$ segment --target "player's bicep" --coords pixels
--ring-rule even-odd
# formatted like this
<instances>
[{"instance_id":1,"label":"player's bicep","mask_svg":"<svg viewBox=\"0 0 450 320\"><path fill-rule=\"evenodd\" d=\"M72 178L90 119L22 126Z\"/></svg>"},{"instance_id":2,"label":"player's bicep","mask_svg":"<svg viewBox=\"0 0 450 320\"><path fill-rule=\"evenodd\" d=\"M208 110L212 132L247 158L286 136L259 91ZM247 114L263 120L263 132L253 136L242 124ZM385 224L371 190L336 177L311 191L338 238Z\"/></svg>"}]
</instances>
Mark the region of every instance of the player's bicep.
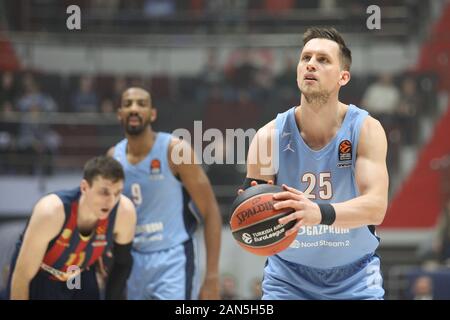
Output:
<instances>
[{"instance_id":1,"label":"player's bicep","mask_svg":"<svg viewBox=\"0 0 450 320\"><path fill-rule=\"evenodd\" d=\"M200 213L204 216L210 212L212 212L211 207L217 207L217 204L212 187L208 177L203 170L199 165L191 164L193 165L180 165L179 168L180 177L182 182L189 194L192 199L200 211Z\"/></svg>"},{"instance_id":2,"label":"player's bicep","mask_svg":"<svg viewBox=\"0 0 450 320\"><path fill-rule=\"evenodd\" d=\"M190 144L183 140L177 139L173 139L169 149L169 164L174 175L179 177L183 185L196 205L199 209L202 215L210 212L209 207L215 204L215 199L209 179L203 170L198 164L197 156Z\"/></svg>"},{"instance_id":3,"label":"player's bicep","mask_svg":"<svg viewBox=\"0 0 450 320\"><path fill-rule=\"evenodd\" d=\"M15 269L15 273L19 274L23 277L30 279L37 273L42 262L49 243L59 232L64 222L63 206L59 199L54 195L50 195L40 200L36 205L26 231L16 264ZM55 205L58 200L60 202Z\"/></svg>"},{"instance_id":4,"label":"player's bicep","mask_svg":"<svg viewBox=\"0 0 450 320\"><path fill-rule=\"evenodd\" d=\"M379 122L372 118L368 118L362 127L358 149L355 172L356 181L361 195L370 194L379 197L381 201L387 201L388 181L388 173L386 165L387 144L386 137L384 130Z\"/></svg>"}]
</instances>

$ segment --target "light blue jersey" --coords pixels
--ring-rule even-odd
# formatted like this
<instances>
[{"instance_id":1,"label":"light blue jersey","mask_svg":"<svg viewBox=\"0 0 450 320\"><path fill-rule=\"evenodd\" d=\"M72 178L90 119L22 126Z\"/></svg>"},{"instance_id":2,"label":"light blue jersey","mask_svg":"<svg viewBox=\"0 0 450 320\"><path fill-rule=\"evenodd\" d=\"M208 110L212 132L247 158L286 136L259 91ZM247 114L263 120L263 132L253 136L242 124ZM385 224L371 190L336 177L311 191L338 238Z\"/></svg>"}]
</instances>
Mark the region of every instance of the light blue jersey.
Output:
<instances>
[{"instance_id":1,"label":"light blue jersey","mask_svg":"<svg viewBox=\"0 0 450 320\"><path fill-rule=\"evenodd\" d=\"M300 299L383 299L384 293L379 259L374 253L379 243L378 239L367 226L353 229L345 229L322 225L302 227L290 247L276 255L269 257L265 266L262 287L264 300ZM301 136L295 118L295 107L277 116L276 121L276 130L279 140L279 170L276 176L276 183L289 185L303 192L311 200L318 203L333 203L345 201L357 197L359 193L355 179L355 163L361 125L369 113L350 104L342 125L334 138L321 150L315 151L309 148Z\"/></svg>"},{"instance_id":2,"label":"light blue jersey","mask_svg":"<svg viewBox=\"0 0 450 320\"><path fill-rule=\"evenodd\" d=\"M341 127L334 138L325 147L317 151L310 149L301 136L295 118L295 107L277 116L276 121L276 127L279 138L279 170L276 176L276 182L279 186L284 183L305 193L309 199L317 203L338 203L357 197L359 193L355 178L355 163L360 131L363 121L367 118L368 112L350 104ZM323 225L301 227L296 239L289 248L278 254L281 259L313 268L332 268L350 264L361 259L369 254L373 254L379 243L378 239L367 226L353 229L346 229Z\"/></svg>"},{"instance_id":3,"label":"light blue jersey","mask_svg":"<svg viewBox=\"0 0 450 320\"><path fill-rule=\"evenodd\" d=\"M137 210L137 224L132 253L134 262L133 267L127 283L127 298L143 300L152 299L175 299L180 300L197 298L199 290L199 274L196 241L192 236L198 224L202 219L199 213L182 184L173 174L170 168L168 160L169 147L172 135L160 131L156 136L154 144L148 155L136 165L129 164L126 154L128 140L124 139L115 146L114 157L122 164L125 174L124 194L132 200Z\"/></svg>"},{"instance_id":4,"label":"light blue jersey","mask_svg":"<svg viewBox=\"0 0 450 320\"><path fill-rule=\"evenodd\" d=\"M181 183L173 174L169 166L168 157L168 150L172 135L158 131L153 147L147 156L136 165L130 164L127 159L126 151L127 147L127 138L115 145L114 156L123 166L126 178L123 193L133 201L137 210L137 221L136 234L133 245L133 249L140 252L152 252L170 248L182 244L190 239L200 218L188 194Z\"/></svg>"}]
</instances>

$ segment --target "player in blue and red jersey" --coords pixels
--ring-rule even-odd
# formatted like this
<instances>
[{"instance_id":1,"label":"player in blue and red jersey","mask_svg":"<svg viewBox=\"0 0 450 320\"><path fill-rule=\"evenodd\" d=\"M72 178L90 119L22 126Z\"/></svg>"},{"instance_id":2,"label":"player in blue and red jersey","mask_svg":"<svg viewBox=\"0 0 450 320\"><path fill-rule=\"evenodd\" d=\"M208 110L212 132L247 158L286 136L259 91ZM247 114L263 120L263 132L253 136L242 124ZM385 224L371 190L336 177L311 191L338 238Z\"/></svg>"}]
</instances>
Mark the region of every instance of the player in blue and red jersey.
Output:
<instances>
[{"instance_id":1,"label":"player in blue and red jersey","mask_svg":"<svg viewBox=\"0 0 450 320\"><path fill-rule=\"evenodd\" d=\"M106 250L113 249L114 261L106 287L105 295L107 299L118 299L122 297L124 288L132 266L131 245L134 235L136 220L136 214L133 203L122 194L124 177L124 173L120 163L109 157L100 156L87 161L84 170L84 175L79 188L52 193L41 198L35 206L27 226L18 243L17 248L12 260L12 272L8 286L8 292L11 299L99 299L100 295L96 277L95 263ZM73 276L79 276L79 286L70 284L77 284Z\"/></svg>"}]
</instances>

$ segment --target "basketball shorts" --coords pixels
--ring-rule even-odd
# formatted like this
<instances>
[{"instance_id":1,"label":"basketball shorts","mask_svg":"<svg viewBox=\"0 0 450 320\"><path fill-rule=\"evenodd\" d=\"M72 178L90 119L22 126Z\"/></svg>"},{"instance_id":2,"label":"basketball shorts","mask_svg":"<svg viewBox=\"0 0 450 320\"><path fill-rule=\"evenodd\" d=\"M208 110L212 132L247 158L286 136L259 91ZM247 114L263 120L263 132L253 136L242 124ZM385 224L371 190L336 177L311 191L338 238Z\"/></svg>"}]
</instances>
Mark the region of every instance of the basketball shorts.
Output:
<instances>
[{"instance_id":1,"label":"basketball shorts","mask_svg":"<svg viewBox=\"0 0 450 320\"><path fill-rule=\"evenodd\" d=\"M267 300L329 300L333 299L342 300L374 300L383 299L384 293L380 268L380 260L378 256L371 254L350 264L342 266L326 269L318 269L290 262L282 259L276 255L269 257L264 268L264 276L262 285L263 293L262 299Z\"/></svg>"},{"instance_id":2,"label":"basketball shorts","mask_svg":"<svg viewBox=\"0 0 450 320\"><path fill-rule=\"evenodd\" d=\"M127 285L127 297L131 300L185 300L198 299L199 283L194 241L190 240L183 244L164 250L146 253L133 250L133 267Z\"/></svg>"}]
</instances>

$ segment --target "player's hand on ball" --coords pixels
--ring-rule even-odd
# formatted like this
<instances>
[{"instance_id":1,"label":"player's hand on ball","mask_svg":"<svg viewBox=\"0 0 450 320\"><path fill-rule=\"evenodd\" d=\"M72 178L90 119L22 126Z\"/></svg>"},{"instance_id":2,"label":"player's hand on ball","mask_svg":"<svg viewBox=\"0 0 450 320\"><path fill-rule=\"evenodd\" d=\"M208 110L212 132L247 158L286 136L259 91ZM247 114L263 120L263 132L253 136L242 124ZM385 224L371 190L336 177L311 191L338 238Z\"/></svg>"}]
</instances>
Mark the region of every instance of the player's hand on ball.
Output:
<instances>
[{"instance_id":1,"label":"player's hand on ball","mask_svg":"<svg viewBox=\"0 0 450 320\"><path fill-rule=\"evenodd\" d=\"M275 209L291 208L295 210L295 212L285 217L279 219L279 224L285 224L293 220L299 221L291 229L286 232L287 236L298 232L301 226L310 226L319 224L321 220L321 215L319 206L307 198L304 193L296 189L283 184L282 186L285 191L274 194L273 197L277 202L273 205Z\"/></svg>"},{"instance_id":2,"label":"player's hand on ball","mask_svg":"<svg viewBox=\"0 0 450 320\"><path fill-rule=\"evenodd\" d=\"M251 185L252 187L258 185L258 183L257 182L253 180L251 183ZM244 192L244 189L240 188L237 193L238 193L238 195ZM268 180L268 182L266 183L273 185L273 180Z\"/></svg>"}]
</instances>

